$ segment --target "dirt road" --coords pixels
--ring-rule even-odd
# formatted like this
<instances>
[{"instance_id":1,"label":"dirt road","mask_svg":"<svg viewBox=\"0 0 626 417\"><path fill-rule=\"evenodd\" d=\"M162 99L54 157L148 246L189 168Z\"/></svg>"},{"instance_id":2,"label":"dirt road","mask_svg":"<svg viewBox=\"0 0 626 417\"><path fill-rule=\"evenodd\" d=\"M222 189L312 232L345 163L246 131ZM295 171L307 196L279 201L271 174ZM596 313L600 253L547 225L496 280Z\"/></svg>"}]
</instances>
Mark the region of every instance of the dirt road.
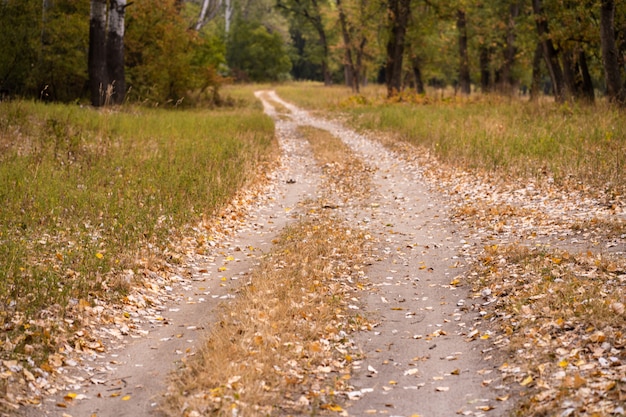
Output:
<instances>
[{"instance_id":1,"label":"dirt road","mask_svg":"<svg viewBox=\"0 0 626 417\"><path fill-rule=\"evenodd\" d=\"M322 174L304 141L295 134L297 126L311 126L329 131L344 142L371 167L373 188L368 201L349 202L333 208L352 226L366 231L376 243L372 256L376 261L365 271L370 284L360 295L360 307L375 324L372 330L353 336L365 359L353 365L352 390L346 394L345 415L358 416L377 414L395 416L506 415L509 402L496 400L507 398L508 388L499 384L489 348L479 338L484 335L467 295L468 286L457 286L466 271L465 251L471 249L473 242L450 222L446 200L428 188L421 179L420 167L402 160L379 144L333 122L314 117L282 100L274 92L259 92L266 112L274 118L283 154L281 167L271 176L270 184L252 199L246 217L228 223L228 231L213 243L213 252L202 255L189 252L173 282L166 282L150 303L128 314L131 326L115 323L99 332L106 345L106 352L68 355L57 395L46 399L41 406L27 409L26 416L137 416L156 416L166 388L166 376L187 356L192 355L220 304L235 296L233 291L258 262L258 258L271 247L271 241L287 223L300 215L297 210L299 202L317 197ZM289 110L278 115L275 108L276 103ZM228 265L228 277L219 272L222 265Z\"/></svg>"}]
</instances>

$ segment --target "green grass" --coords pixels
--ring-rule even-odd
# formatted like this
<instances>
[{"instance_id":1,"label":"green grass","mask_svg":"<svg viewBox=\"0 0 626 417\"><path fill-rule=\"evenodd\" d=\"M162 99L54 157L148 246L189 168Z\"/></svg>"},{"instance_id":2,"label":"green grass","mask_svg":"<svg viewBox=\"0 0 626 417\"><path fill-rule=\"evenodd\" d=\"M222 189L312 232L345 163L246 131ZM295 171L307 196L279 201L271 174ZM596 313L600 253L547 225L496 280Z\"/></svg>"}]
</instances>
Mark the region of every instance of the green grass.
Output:
<instances>
[{"instance_id":1,"label":"green grass","mask_svg":"<svg viewBox=\"0 0 626 417\"><path fill-rule=\"evenodd\" d=\"M264 163L271 159L276 146L272 121L253 106L215 111L186 111L134 108L98 111L88 108L15 101L0 104L0 288L0 325L11 334L32 333L32 320L47 310L61 315L70 303L90 302L95 298L114 299L128 289L128 283L120 279L120 270L137 268L139 258L151 251L158 253L165 249L186 226L195 224L205 215L212 215L242 186L256 177ZM15 352L19 352L19 344L34 343L28 335L14 339ZM37 341L50 345L50 340Z\"/></svg>"},{"instance_id":2,"label":"green grass","mask_svg":"<svg viewBox=\"0 0 626 417\"><path fill-rule=\"evenodd\" d=\"M626 111L601 102L593 106L570 104L559 105L549 102L531 103L514 99L476 95L469 98L405 95L402 100L386 101L379 86L364 88L362 96L353 96L346 87L325 87L313 84L291 84L276 89L286 99L311 109L327 109L347 113L352 124L359 128L386 132L395 138L416 145L445 163L455 164L464 168L519 178L528 178L541 181L550 178L560 185L569 184L595 191L603 191L623 196L626 191Z\"/></svg>"}]
</instances>

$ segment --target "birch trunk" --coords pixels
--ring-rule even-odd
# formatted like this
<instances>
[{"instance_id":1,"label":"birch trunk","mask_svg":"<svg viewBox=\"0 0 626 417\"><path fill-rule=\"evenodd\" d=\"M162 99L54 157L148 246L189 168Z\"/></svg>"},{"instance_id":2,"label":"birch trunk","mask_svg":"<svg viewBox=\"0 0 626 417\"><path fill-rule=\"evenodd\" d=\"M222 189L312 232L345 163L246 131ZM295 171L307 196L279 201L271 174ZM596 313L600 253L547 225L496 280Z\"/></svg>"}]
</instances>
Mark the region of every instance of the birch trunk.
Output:
<instances>
[{"instance_id":1,"label":"birch trunk","mask_svg":"<svg viewBox=\"0 0 626 417\"><path fill-rule=\"evenodd\" d=\"M104 105L106 87L108 83L106 63L106 26L107 0L91 0L90 17L90 27L89 42L88 63L89 85L92 105L98 107Z\"/></svg>"},{"instance_id":2,"label":"birch trunk","mask_svg":"<svg viewBox=\"0 0 626 417\"><path fill-rule=\"evenodd\" d=\"M124 27L126 0L110 0L109 19L109 23L106 44L106 49L107 69L109 80L110 92L109 90L110 99L112 104L120 104L124 101L126 89L124 65Z\"/></svg>"}]
</instances>

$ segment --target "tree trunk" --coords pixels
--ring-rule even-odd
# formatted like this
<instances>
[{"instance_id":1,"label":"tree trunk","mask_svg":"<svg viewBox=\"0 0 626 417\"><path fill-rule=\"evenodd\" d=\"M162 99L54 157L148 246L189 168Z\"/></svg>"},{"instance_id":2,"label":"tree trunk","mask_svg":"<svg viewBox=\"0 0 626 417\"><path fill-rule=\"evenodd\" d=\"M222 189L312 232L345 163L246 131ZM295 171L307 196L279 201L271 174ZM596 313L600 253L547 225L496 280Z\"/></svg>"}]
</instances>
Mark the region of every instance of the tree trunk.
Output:
<instances>
[{"instance_id":1,"label":"tree trunk","mask_svg":"<svg viewBox=\"0 0 626 417\"><path fill-rule=\"evenodd\" d=\"M124 101L126 88L124 65L124 28L126 0L110 0L109 19L109 24L106 42L106 49L107 69L111 91L110 99L112 104L120 104Z\"/></svg>"},{"instance_id":2,"label":"tree trunk","mask_svg":"<svg viewBox=\"0 0 626 417\"><path fill-rule=\"evenodd\" d=\"M347 21L342 5L341 0L336 0L336 1L342 33L345 51L345 58L344 67L346 84L351 87L353 92L359 93L359 76L356 70L352 55L351 39Z\"/></svg>"},{"instance_id":3,"label":"tree trunk","mask_svg":"<svg viewBox=\"0 0 626 417\"><path fill-rule=\"evenodd\" d=\"M578 55L578 60L579 66L582 85L582 90L583 98L592 103L595 99L595 93L592 80L587 63L586 54L581 50Z\"/></svg>"},{"instance_id":4,"label":"tree trunk","mask_svg":"<svg viewBox=\"0 0 626 417\"><path fill-rule=\"evenodd\" d=\"M558 52L555 48L550 38L550 33L547 21L543 15L542 4L541 0L532 0L533 11L540 40L542 47L544 59L553 84L553 89L556 101L561 102L567 98L568 94L564 79L563 72L560 65L558 57Z\"/></svg>"},{"instance_id":5,"label":"tree trunk","mask_svg":"<svg viewBox=\"0 0 626 417\"><path fill-rule=\"evenodd\" d=\"M332 84L332 80L330 70L328 64L329 54L329 50L327 38L323 23L321 18L319 5L317 0L310 0L313 7L313 14L304 15L313 25L318 33L320 43L323 51L322 64L321 63L325 87Z\"/></svg>"},{"instance_id":6,"label":"tree trunk","mask_svg":"<svg viewBox=\"0 0 626 417\"><path fill-rule=\"evenodd\" d=\"M515 44L516 38L516 34L515 30L516 24L516 19L519 15L520 11L520 7L519 3L510 4L509 13L509 20L507 26L507 30L503 52L503 62L499 72L500 74L500 81L498 87L497 87L501 93L510 94L514 91L515 83L512 74L512 69L515 62L515 57L517 52L517 48Z\"/></svg>"},{"instance_id":7,"label":"tree trunk","mask_svg":"<svg viewBox=\"0 0 626 417\"><path fill-rule=\"evenodd\" d=\"M107 0L91 0L88 63L89 85L92 105L98 107L104 105L105 100L106 88L108 84L106 58L106 28Z\"/></svg>"},{"instance_id":8,"label":"tree trunk","mask_svg":"<svg viewBox=\"0 0 626 417\"><path fill-rule=\"evenodd\" d=\"M532 65L532 83L530 87L530 100L534 101L538 99L541 92L541 61L543 57L543 50L542 43L538 42L534 53Z\"/></svg>"},{"instance_id":9,"label":"tree trunk","mask_svg":"<svg viewBox=\"0 0 626 417\"><path fill-rule=\"evenodd\" d=\"M417 55L413 55L411 60L411 64L414 76L415 82L415 86L417 94L425 94L425 89L421 69L421 63L419 58Z\"/></svg>"},{"instance_id":10,"label":"tree trunk","mask_svg":"<svg viewBox=\"0 0 626 417\"><path fill-rule=\"evenodd\" d=\"M487 93L491 91L491 75L490 66L491 56L489 48L485 45L481 45L479 53L479 63L481 79L481 90L483 93Z\"/></svg>"},{"instance_id":11,"label":"tree trunk","mask_svg":"<svg viewBox=\"0 0 626 417\"><path fill-rule=\"evenodd\" d=\"M394 96L401 90L402 82L402 66L404 51L404 46L406 31L408 23L410 11L410 0L388 0L387 9L390 22L390 35L387 44L387 53L385 71L386 84L388 97Z\"/></svg>"},{"instance_id":12,"label":"tree trunk","mask_svg":"<svg viewBox=\"0 0 626 417\"><path fill-rule=\"evenodd\" d=\"M203 0L200 14L196 23L194 27L196 31L200 30L210 21L215 18L220 9L222 4L222 0Z\"/></svg>"},{"instance_id":13,"label":"tree trunk","mask_svg":"<svg viewBox=\"0 0 626 417\"><path fill-rule=\"evenodd\" d=\"M459 55L460 59L459 70L459 85L462 94L470 95L471 91L471 82L469 65L468 50L467 26L466 15L463 10L457 10L457 28L459 35Z\"/></svg>"},{"instance_id":14,"label":"tree trunk","mask_svg":"<svg viewBox=\"0 0 626 417\"><path fill-rule=\"evenodd\" d=\"M367 84L367 79L364 68L363 63L363 58L365 54L365 47L367 43L367 37L362 37L361 41L357 50L356 59L355 74L359 79L358 84L359 82L359 87Z\"/></svg>"},{"instance_id":15,"label":"tree trunk","mask_svg":"<svg viewBox=\"0 0 626 417\"><path fill-rule=\"evenodd\" d=\"M602 56L607 94L610 101L626 103L626 88L622 84L620 71L619 56L618 50L616 45L614 29L615 25L614 21L615 15L615 0L602 0L601 9L600 34L601 42Z\"/></svg>"},{"instance_id":16,"label":"tree trunk","mask_svg":"<svg viewBox=\"0 0 626 417\"><path fill-rule=\"evenodd\" d=\"M233 4L232 0L226 0L225 3L225 32L227 35L230 31L230 28L234 9L233 8Z\"/></svg>"}]
</instances>

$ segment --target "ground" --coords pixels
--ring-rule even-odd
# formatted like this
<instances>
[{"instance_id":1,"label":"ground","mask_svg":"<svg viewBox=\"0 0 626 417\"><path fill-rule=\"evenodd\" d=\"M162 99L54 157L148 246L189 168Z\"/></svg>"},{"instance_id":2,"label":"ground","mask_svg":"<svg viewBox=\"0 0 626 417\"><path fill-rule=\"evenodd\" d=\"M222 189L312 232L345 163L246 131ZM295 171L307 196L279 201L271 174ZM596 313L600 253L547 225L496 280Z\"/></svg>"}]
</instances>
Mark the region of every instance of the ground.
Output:
<instances>
[{"instance_id":1,"label":"ground","mask_svg":"<svg viewBox=\"0 0 626 417\"><path fill-rule=\"evenodd\" d=\"M26 416L158 416L167 390L167 375L193 356L223 305L238 296L238 288L244 284L281 231L289 224L307 217L307 202L321 200L323 209L331 211L334 220L364 234L367 265L363 270L363 283L349 301L351 309L365 315L371 325L349 336L360 356L350 364L349 388L341 394L337 412L351 416L376 415L402 416L509 415L529 374L504 368L503 339L494 340L489 321L484 320L489 305L496 302L495 289L478 287L469 280L484 245L497 246L524 236L534 245L559 244L577 250L597 247L593 240L555 229L556 218L587 215L598 206L571 198L555 202L529 184L498 192L470 177L439 172L408 153L396 153L374 140L327 119L315 117L280 99L273 91L258 92L267 113L274 118L282 151L281 164L260 187L242 192L217 222L197 226L210 229L209 253L197 254L195 241L180 243L187 255L166 267L178 273L146 273L143 286L130 294L118 317L103 320L98 309L86 307L85 314L94 316L94 326L84 329L83 339L102 343L90 350L67 347L65 356L59 356L61 379L41 404L25 409ZM325 183L325 167L319 165L299 129L306 126L328 132L343 141L362 165L360 172L362 185L348 191ZM464 222L462 213L476 217L487 200L490 206L520 212L515 221ZM624 251L623 237L601 242L604 251Z\"/></svg>"}]
</instances>

